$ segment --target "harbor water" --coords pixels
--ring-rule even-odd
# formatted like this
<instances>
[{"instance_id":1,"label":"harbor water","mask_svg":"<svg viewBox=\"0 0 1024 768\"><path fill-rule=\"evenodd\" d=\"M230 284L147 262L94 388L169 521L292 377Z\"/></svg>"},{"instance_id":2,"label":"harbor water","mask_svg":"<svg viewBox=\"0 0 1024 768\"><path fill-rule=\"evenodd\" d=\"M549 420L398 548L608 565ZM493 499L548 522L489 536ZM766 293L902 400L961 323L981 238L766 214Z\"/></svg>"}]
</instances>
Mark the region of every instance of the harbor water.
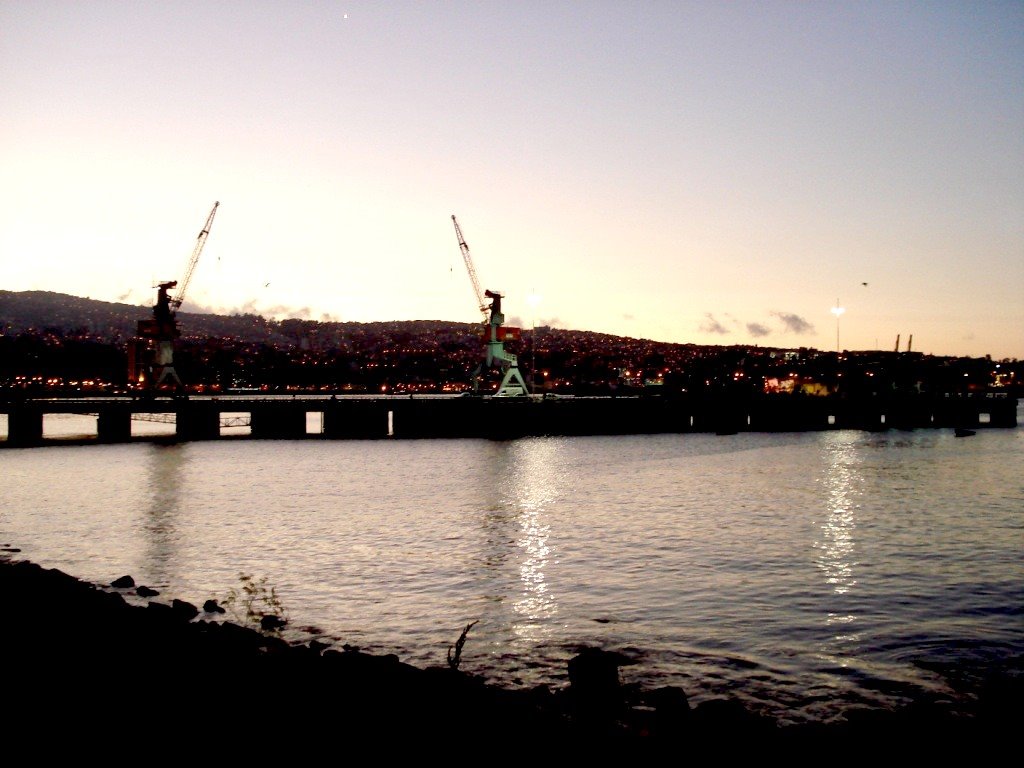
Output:
<instances>
[{"instance_id":1,"label":"harbor water","mask_svg":"<svg viewBox=\"0 0 1024 768\"><path fill-rule=\"evenodd\" d=\"M161 592L160 600L224 598L246 573L274 587L290 621L285 637L393 654L416 666L444 665L448 649L470 621L461 668L507 687L566 686L566 663L584 645L619 651L631 660L619 671L622 682L648 688L680 685L693 703L726 696L785 722L838 719L854 708L898 707L919 699L965 709L992 675L1020 675L1024 662L1024 429L986 429L961 439L948 430L709 434L473 440L277 441L233 440L172 444L143 443L10 449L0 452L0 543L21 557L101 584L125 574ZM78 417L66 416L65 428L73 434Z\"/></svg>"}]
</instances>

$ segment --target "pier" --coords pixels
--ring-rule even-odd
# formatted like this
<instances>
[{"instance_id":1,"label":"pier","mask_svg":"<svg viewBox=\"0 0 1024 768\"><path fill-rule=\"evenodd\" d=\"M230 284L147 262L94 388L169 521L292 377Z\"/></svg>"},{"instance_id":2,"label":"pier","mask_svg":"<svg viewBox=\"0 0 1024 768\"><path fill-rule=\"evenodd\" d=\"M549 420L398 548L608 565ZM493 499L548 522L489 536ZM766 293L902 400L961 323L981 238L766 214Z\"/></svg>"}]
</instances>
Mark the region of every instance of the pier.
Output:
<instances>
[{"instance_id":1,"label":"pier","mask_svg":"<svg viewBox=\"0 0 1024 768\"><path fill-rule=\"evenodd\" d=\"M88 442L117 443L157 438L132 435L133 419L174 423L174 434L161 438L179 441L214 440L228 436L230 426L248 425L251 439L376 439L465 438L510 439L529 436L764 432L833 430L956 429L1012 428L1017 426L1017 398L988 394L926 396L917 395L859 399L782 395L743 398L710 396L566 397L476 397L412 396L351 397L283 396L247 397L30 399L0 402L0 412L8 415L8 437L0 446L15 448L68 442L44 435L44 417L49 414L88 414L96 417L96 437ZM319 430L308 429L309 415L319 416Z\"/></svg>"}]
</instances>

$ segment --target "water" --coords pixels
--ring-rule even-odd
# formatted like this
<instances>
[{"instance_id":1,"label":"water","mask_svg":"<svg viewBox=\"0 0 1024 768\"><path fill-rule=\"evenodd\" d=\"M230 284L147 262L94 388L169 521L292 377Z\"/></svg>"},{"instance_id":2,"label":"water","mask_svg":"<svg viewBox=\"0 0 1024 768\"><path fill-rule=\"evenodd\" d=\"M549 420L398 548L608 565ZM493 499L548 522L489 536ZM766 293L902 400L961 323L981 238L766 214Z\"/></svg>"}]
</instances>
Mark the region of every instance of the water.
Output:
<instances>
[{"instance_id":1,"label":"water","mask_svg":"<svg viewBox=\"0 0 1024 768\"><path fill-rule=\"evenodd\" d=\"M509 687L566 684L566 662L582 644L622 651L635 661L621 671L622 681L648 687L681 685L693 701L728 695L784 721L835 719L852 707L897 706L922 697L966 708L985 675L1024 659L1024 429L993 429L959 440L947 431L534 438L521 440L237 441L56 447L1 451L0 543L22 548L22 557L104 584L122 575L194 603L226 595L244 571L275 586L291 620L288 638L354 645L373 653L394 653L415 666L439 665L465 625L476 619L463 651L462 668Z\"/></svg>"}]
</instances>

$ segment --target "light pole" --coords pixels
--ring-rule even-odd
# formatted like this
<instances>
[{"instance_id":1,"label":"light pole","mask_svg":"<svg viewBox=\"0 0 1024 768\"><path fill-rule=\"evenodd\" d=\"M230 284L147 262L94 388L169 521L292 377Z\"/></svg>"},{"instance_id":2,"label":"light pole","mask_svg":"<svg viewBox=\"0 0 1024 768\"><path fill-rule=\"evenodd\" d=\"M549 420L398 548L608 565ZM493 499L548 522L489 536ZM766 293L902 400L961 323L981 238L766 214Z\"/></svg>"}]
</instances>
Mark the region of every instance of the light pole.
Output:
<instances>
[{"instance_id":1,"label":"light pole","mask_svg":"<svg viewBox=\"0 0 1024 768\"><path fill-rule=\"evenodd\" d=\"M530 379L534 395L537 388L536 381L536 308L542 298L536 291L532 291L527 297L527 301L531 308L531 375Z\"/></svg>"},{"instance_id":2,"label":"light pole","mask_svg":"<svg viewBox=\"0 0 1024 768\"><path fill-rule=\"evenodd\" d=\"M840 352L840 346L839 323L840 317L845 311L845 309L839 305L839 299L837 298L835 306L830 310L836 317L836 346L837 356Z\"/></svg>"}]
</instances>

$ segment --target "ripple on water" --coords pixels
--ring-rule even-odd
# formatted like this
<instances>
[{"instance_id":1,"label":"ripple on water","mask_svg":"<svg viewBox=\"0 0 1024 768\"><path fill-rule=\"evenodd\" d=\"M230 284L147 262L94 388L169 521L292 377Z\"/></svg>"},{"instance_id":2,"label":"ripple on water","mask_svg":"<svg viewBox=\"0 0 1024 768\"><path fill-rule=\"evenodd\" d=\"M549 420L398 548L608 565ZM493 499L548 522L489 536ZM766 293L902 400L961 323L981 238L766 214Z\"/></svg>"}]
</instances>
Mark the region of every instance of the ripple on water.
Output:
<instances>
[{"instance_id":1,"label":"ripple on water","mask_svg":"<svg viewBox=\"0 0 1024 768\"><path fill-rule=\"evenodd\" d=\"M4 452L5 492L0 501L0 538L34 560L100 583L127 573L172 595L198 602L227 593L242 572L265 576L278 590L296 627L316 626L324 637L420 665L439 665L465 625L476 619L463 651L463 668L505 685L566 684L566 662L584 644L624 652L636 662L621 670L622 680L647 686L680 685L693 701L732 695L755 709L790 718L828 719L851 707L896 705L912 697L950 695L980 684L985 666L1008 670L1024 651L1020 465L1024 449L1018 430L991 430L966 449L934 432L880 435L852 432L529 439L514 441L243 442L53 448Z\"/></svg>"}]
</instances>

